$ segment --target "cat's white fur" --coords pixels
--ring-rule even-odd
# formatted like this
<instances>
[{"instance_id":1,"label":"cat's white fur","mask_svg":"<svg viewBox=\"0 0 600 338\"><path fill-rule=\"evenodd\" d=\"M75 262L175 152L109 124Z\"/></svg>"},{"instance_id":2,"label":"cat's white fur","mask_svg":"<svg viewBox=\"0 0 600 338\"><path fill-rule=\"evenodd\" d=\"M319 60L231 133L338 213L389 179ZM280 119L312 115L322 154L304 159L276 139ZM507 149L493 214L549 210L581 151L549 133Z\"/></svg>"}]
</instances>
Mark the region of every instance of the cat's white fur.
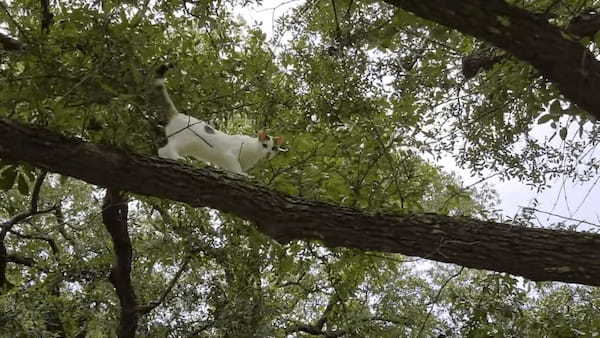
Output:
<instances>
[{"instance_id":1,"label":"cat's white fur","mask_svg":"<svg viewBox=\"0 0 600 338\"><path fill-rule=\"evenodd\" d=\"M259 161L265 158L271 159L279 152L279 146L284 143L282 137L271 137L263 132L259 132L257 138L244 135L229 135L215 129L205 122L177 111L166 90L164 78L155 79L155 85L161 92L167 104L168 123L165 128L168 143L157 151L160 157L176 160L188 156L195 158L235 173L243 175Z\"/></svg>"}]
</instances>

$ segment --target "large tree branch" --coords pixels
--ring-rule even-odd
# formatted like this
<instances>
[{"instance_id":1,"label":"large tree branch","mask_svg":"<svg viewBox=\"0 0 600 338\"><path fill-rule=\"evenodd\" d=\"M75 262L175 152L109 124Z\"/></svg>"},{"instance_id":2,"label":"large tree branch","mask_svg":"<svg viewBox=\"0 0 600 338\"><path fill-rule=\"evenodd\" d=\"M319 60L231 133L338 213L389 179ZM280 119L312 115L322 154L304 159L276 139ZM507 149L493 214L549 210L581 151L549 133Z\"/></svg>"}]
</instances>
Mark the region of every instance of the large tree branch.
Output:
<instances>
[{"instance_id":1,"label":"large tree branch","mask_svg":"<svg viewBox=\"0 0 600 338\"><path fill-rule=\"evenodd\" d=\"M418 16L447 26L486 41L509 52L518 58L536 67L540 73L555 83L565 96L600 120L600 86L600 64L586 48L578 42L578 38L571 38L563 31L547 22L544 18L500 0L383 0L388 3L413 13Z\"/></svg>"},{"instance_id":2,"label":"large tree branch","mask_svg":"<svg viewBox=\"0 0 600 338\"><path fill-rule=\"evenodd\" d=\"M462 71L463 75L467 80L473 78L480 70L487 70L506 59L508 55L504 54L500 55L486 55L483 53L476 52L462 58ZM575 17L574 17L566 28L566 32L581 38L587 37L592 38L594 34L600 31L600 15L596 13L584 13Z\"/></svg>"},{"instance_id":3,"label":"large tree branch","mask_svg":"<svg viewBox=\"0 0 600 338\"><path fill-rule=\"evenodd\" d=\"M580 37L585 37L592 38L600 29L600 14L593 12L588 12L577 16L572 19L567 27L567 31L571 33Z\"/></svg>"},{"instance_id":4,"label":"large tree branch","mask_svg":"<svg viewBox=\"0 0 600 338\"><path fill-rule=\"evenodd\" d=\"M253 184L238 176L227 175L211 169L197 169L167 160L133 154L61 136L47 130L31 128L8 120L0 120L0 158L16 161L23 161L56 172L81 179L90 183L140 194L184 202L197 207L209 207L234 214L256 223L261 231L281 243L297 239L310 240L322 240L326 245L405 254L476 268L510 273L538 281L549 280L595 285L600 285L600 235L593 234L520 227L462 217L453 217L431 214L396 215L372 213L299 198Z\"/></svg>"}]
</instances>

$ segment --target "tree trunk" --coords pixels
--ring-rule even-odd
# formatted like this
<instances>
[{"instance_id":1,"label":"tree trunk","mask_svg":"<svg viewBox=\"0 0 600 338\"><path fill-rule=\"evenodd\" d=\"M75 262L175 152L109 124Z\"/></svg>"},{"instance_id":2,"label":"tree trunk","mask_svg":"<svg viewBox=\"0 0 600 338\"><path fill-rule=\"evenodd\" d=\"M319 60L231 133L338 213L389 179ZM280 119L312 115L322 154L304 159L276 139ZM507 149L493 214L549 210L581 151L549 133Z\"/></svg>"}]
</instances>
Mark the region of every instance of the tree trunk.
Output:
<instances>
[{"instance_id":1,"label":"tree trunk","mask_svg":"<svg viewBox=\"0 0 600 338\"><path fill-rule=\"evenodd\" d=\"M111 270L110 281L113 285L119 299L120 307L120 313L118 333L117 334L119 338L130 338L135 337L139 315L137 309L136 295L131 282L131 271L133 250L128 230L128 207L126 198L119 190L108 188L105 195L102 210L102 216L104 224L111 237L115 259Z\"/></svg>"}]
</instances>

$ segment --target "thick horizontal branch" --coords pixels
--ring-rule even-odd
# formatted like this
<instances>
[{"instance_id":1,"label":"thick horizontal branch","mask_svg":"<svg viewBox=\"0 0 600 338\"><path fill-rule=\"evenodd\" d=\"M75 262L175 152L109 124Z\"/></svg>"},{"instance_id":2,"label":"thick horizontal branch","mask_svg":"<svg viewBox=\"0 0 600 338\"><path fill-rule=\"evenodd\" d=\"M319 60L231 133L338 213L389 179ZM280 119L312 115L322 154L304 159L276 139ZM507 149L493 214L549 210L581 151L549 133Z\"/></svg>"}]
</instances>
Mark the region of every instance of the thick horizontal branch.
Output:
<instances>
[{"instance_id":1,"label":"thick horizontal branch","mask_svg":"<svg viewBox=\"0 0 600 338\"><path fill-rule=\"evenodd\" d=\"M464 33L486 41L512 54L516 57L536 67L540 73L555 83L563 95L600 120L600 86L600 64L588 50L578 42L578 37L569 37L569 34L552 25L544 18L500 0L384 0L385 2L411 12L418 16L458 30Z\"/></svg>"},{"instance_id":2,"label":"thick horizontal branch","mask_svg":"<svg viewBox=\"0 0 600 338\"><path fill-rule=\"evenodd\" d=\"M465 217L453 217L431 214L396 215L390 214L377 214L299 198L256 185L238 176L233 176L210 169L197 169L168 160L138 155L61 136L43 129L35 129L7 120L0 120L0 158L24 162L98 185L187 203L197 207L209 207L233 214L256 223L260 230L277 241L284 242L298 239L323 241L326 245L405 254L469 267L510 273L538 281L549 280L595 285L600 285L600 235L584 233L527 228L477 220Z\"/></svg>"}]
</instances>

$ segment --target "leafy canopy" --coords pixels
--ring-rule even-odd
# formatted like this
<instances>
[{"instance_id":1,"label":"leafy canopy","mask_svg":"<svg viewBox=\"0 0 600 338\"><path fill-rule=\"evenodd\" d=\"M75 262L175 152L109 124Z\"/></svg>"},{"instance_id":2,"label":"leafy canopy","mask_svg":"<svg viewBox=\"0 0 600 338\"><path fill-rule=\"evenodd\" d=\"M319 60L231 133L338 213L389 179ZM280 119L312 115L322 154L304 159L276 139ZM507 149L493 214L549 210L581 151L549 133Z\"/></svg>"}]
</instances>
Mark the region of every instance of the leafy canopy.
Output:
<instances>
[{"instance_id":1,"label":"leafy canopy","mask_svg":"<svg viewBox=\"0 0 600 338\"><path fill-rule=\"evenodd\" d=\"M566 101L531 68L509 57L468 82L459 75L462 58L475 52L498 56L503 53L482 43L379 2L343 0L307 2L279 19L272 41L259 28L240 21L232 14L239 2L167 1L141 3L73 1L51 3L52 25L40 30L46 14L36 1L14 1L2 5L2 31L26 44L26 52L0 54L0 115L89 140L151 155L165 141L147 91L156 67L167 62L176 66L168 75L169 91L180 110L212 123L225 132L251 134L260 129L286 136L290 152L254 170L257 181L292 194L374 211L425 212L490 217L496 198L491 188L463 189L458 178L441 172L430 160L458 149L457 158L477 173L489 169L537 184L558 173L588 180L597 168L595 158L587 152L595 146L596 125ZM359 337L430 336L436 334L463 336L567 336L575 334L598 334L600 323L593 312L598 302L597 289L523 283L512 277L438 265L424 273L403 256L326 248L316 243L294 242L282 247L260 234L245 221L213 210L196 209L153 198L130 196L128 222L135 255L131 278L140 305L165 297L155 310L142 317L137 333L144 336L310 336L310 329ZM41 184L39 206L52 210L14 225L2 240L9 262L0 299L0 321L5 331L22 336L114 336L119 318L119 301L108 278L113 260L112 244L102 225L102 189L51 174ZM4 221L29 208L39 171L25 165L2 162L0 214ZM559 25L588 2L577 1L550 7ZM536 125L547 123L558 137L534 137ZM555 1L525 1L530 10L548 9Z\"/></svg>"}]
</instances>

